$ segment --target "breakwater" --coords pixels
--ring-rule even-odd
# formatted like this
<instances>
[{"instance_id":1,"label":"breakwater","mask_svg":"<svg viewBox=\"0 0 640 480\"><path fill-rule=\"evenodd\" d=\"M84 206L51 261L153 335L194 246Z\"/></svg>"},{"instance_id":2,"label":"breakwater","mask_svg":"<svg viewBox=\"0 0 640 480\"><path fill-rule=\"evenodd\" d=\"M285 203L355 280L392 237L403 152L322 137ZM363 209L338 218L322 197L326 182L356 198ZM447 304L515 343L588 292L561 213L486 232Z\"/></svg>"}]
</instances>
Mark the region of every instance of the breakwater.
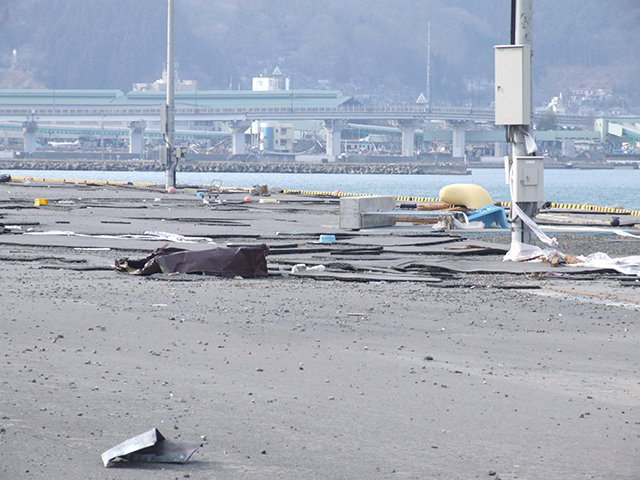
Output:
<instances>
[{"instance_id":1,"label":"breakwater","mask_svg":"<svg viewBox=\"0 0 640 480\"><path fill-rule=\"evenodd\" d=\"M465 165L406 164L354 163L276 162L218 161L187 161L179 162L177 172L210 173L218 172L233 173L281 173L304 174L376 174L387 175L391 174L404 175L466 175L471 173ZM122 171L126 172L143 171L164 171L158 161L148 160L57 160L9 159L0 161L0 170L55 170L88 171Z\"/></svg>"}]
</instances>

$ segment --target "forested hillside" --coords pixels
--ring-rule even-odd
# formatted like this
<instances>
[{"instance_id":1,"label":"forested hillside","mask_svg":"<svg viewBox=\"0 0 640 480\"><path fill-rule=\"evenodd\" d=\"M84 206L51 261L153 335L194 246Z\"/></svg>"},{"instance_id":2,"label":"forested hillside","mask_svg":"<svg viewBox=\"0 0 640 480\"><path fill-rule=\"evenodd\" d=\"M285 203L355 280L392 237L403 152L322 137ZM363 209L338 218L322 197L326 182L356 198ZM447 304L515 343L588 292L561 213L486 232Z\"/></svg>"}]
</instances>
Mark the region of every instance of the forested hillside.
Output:
<instances>
[{"instance_id":1,"label":"forested hillside","mask_svg":"<svg viewBox=\"0 0 640 480\"><path fill-rule=\"evenodd\" d=\"M293 80L294 88L334 88L363 97L373 96L376 103L411 103L427 88L427 23L431 19L431 72L433 103L485 103L491 101L492 89L486 85L493 77L493 45L509 43L510 0L238 0L176 0L176 58L182 78L197 79L201 89L250 88L250 77L271 73L276 65ZM166 56L166 0L103 0L98 2L81 0L0 0L0 87L118 88L128 92L133 82L151 82L160 77ZM544 95L552 95L572 87L607 87L638 101L637 80L640 76L640 57L637 46L640 35L640 3L635 0L563 0L535 0L535 88Z\"/></svg>"}]
</instances>

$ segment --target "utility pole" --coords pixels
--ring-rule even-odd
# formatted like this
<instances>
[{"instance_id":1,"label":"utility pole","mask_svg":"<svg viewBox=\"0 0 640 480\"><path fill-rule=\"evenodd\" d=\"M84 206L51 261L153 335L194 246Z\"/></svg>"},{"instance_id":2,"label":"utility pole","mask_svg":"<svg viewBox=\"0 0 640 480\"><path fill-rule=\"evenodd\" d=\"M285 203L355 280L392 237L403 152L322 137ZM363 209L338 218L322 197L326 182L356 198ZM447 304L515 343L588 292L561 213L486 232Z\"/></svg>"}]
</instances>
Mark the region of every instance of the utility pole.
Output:
<instances>
[{"instance_id":1,"label":"utility pole","mask_svg":"<svg viewBox=\"0 0 640 480\"><path fill-rule=\"evenodd\" d=\"M533 50L533 36L534 32L533 19L533 0L512 0L512 6L516 11L511 13L513 19L515 16L514 37L511 43L517 45L530 45L530 57L524 60L529 62L529 91L530 99L522 99L532 105ZM529 155L535 155L535 151L529 152L526 146L526 139L528 135L532 138L530 133L533 110L531 107L530 112L530 123L513 129L512 144L512 158L525 157ZM513 220L512 237L512 242L516 241L521 243L533 245L535 236L532 230L519 218L512 215ZM531 218L537 214L538 204L534 202L517 202L520 209Z\"/></svg>"},{"instance_id":2,"label":"utility pole","mask_svg":"<svg viewBox=\"0 0 640 480\"><path fill-rule=\"evenodd\" d=\"M506 178L511 190L511 201L510 218L512 226L512 248L522 244L533 245L535 234L547 244L550 240L535 225L532 219L537 213L539 207L544 201L544 181L543 158L535 156L537 147L530 131L533 117L532 100L533 15L533 0L511 0L511 45L495 46L495 125L505 125L507 141L512 144L511 157L505 157Z\"/></svg>"},{"instance_id":3,"label":"utility pole","mask_svg":"<svg viewBox=\"0 0 640 480\"><path fill-rule=\"evenodd\" d=\"M161 133L164 135L165 145L161 150L160 157L161 162L165 168L166 189L175 188L176 182L176 176L177 158L174 151L175 131L175 89L174 36L174 0L168 0L167 44L167 85L166 104L162 105L161 112Z\"/></svg>"}]
</instances>

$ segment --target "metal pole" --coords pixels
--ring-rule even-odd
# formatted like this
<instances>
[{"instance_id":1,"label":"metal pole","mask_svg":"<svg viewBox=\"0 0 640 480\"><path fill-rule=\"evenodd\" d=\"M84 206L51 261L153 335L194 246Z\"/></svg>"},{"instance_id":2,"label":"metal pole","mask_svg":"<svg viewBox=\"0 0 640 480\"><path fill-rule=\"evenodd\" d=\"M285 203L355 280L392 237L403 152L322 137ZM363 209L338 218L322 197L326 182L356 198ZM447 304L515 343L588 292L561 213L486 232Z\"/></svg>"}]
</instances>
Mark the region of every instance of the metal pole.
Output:
<instances>
[{"instance_id":1,"label":"metal pole","mask_svg":"<svg viewBox=\"0 0 640 480\"><path fill-rule=\"evenodd\" d=\"M291 76L290 88L291 96L291 110L293 113L294 105L294 89L293 91L294 83L294 73L292 73Z\"/></svg>"},{"instance_id":2,"label":"metal pole","mask_svg":"<svg viewBox=\"0 0 640 480\"><path fill-rule=\"evenodd\" d=\"M101 112L101 135L100 139L101 147L101 161L104 162L104 112Z\"/></svg>"},{"instance_id":3,"label":"metal pole","mask_svg":"<svg viewBox=\"0 0 640 480\"><path fill-rule=\"evenodd\" d=\"M429 113L431 110L431 83L430 79L431 75L430 73L431 67L431 31L432 21L428 19L428 34L427 57L427 87L426 91L427 95L427 106Z\"/></svg>"},{"instance_id":4,"label":"metal pole","mask_svg":"<svg viewBox=\"0 0 640 480\"><path fill-rule=\"evenodd\" d=\"M175 187L176 183L176 171L177 161L174 151L175 129L175 100L174 96L175 86L174 82L175 78L174 49L174 0L168 0L167 51L167 93L166 97L167 105L167 125L166 142L168 149L167 155L166 178L166 188Z\"/></svg>"},{"instance_id":5,"label":"metal pole","mask_svg":"<svg viewBox=\"0 0 640 480\"><path fill-rule=\"evenodd\" d=\"M514 33L513 38L514 44L519 45L531 45L531 56L530 60L532 63L533 51L533 0L515 0L512 4L515 8L515 12L512 12L512 19L516 23L511 27ZM529 133L530 125L523 125L513 129L512 142L512 154L513 158L520 157L528 155L525 144L525 136ZM529 227L525 225L519 217L515 217L512 226L512 242L518 242L533 245L535 236ZM518 202L518 206L522 209L524 213L530 217L534 217L537 212L537 202ZM533 72L533 66L530 71Z\"/></svg>"}]
</instances>

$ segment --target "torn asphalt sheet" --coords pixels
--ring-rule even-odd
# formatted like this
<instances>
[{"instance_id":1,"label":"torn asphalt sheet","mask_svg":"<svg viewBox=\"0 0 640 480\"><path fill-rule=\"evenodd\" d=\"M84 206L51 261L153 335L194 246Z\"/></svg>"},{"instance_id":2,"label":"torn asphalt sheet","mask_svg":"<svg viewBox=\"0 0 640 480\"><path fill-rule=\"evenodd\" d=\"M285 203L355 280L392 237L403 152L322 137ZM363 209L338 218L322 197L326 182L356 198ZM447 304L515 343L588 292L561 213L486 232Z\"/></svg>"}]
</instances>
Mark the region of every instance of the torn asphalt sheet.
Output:
<instances>
[{"instance_id":1,"label":"torn asphalt sheet","mask_svg":"<svg viewBox=\"0 0 640 480\"><path fill-rule=\"evenodd\" d=\"M267 265L266 258L269 250L265 244L251 246L229 247L219 247L205 250L191 251L178 248L158 248L143 260L131 260L127 258L116 260L115 267L117 271L137 275L151 275L157 273L193 273L229 277L235 276L250 277L267 277Z\"/></svg>"},{"instance_id":2,"label":"torn asphalt sheet","mask_svg":"<svg viewBox=\"0 0 640 480\"><path fill-rule=\"evenodd\" d=\"M604 234L614 234L619 236L636 238L640 238L640 236L632 234L627 230L623 230L614 228L596 227L582 227L558 225L544 225L543 229L548 232L569 233L580 234L578 233L593 234L599 233Z\"/></svg>"},{"instance_id":3,"label":"torn asphalt sheet","mask_svg":"<svg viewBox=\"0 0 640 480\"><path fill-rule=\"evenodd\" d=\"M121 459L133 462L158 463L186 463L189 459L202 444L195 442L179 442L168 440L155 428L125 441L102 453L101 457L105 467L109 467L115 459Z\"/></svg>"},{"instance_id":4,"label":"torn asphalt sheet","mask_svg":"<svg viewBox=\"0 0 640 480\"><path fill-rule=\"evenodd\" d=\"M59 236L67 236L88 237L114 239L126 239L149 240L157 241L160 240L170 241L176 243L192 243L203 242L216 244L213 240L207 237L192 237L179 235L166 232L154 231L146 231L142 234L105 235L103 234L97 235L85 234L81 234L70 231L50 231L46 232L25 232L26 235L42 236L46 235Z\"/></svg>"}]
</instances>

